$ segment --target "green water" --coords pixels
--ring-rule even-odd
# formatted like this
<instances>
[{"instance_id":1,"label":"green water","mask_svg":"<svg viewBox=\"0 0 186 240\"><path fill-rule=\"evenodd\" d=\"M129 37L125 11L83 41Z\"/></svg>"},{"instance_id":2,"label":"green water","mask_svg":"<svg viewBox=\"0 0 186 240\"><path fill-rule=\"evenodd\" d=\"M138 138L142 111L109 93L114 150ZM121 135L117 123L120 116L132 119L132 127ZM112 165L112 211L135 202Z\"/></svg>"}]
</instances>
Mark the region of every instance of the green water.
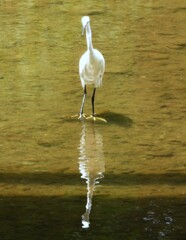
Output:
<instances>
[{"instance_id":1,"label":"green water","mask_svg":"<svg viewBox=\"0 0 186 240\"><path fill-rule=\"evenodd\" d=\"M124 1L51 1L47 0L11 1L1 0L0 5L0 175L0 240L75 239L117 239L138 240L142 239L175 240L184 240L186 233L185 204L186 154L185 125L186 107L185 69L186 61L186 33L185 28L186 14L186 4L182 1L134 1L130 0ZM76 120L69 117L79 112L83 94L78 73L78 62L86 47L85 37L81 36L81 19L82 15L90 15L94 46L102 52L106 61L106 71L104 75L102 88L96 89L95 110L98 115L107 119L108 123ZM90 115L92 90L89 86L85 107L85 113ZM89 229L82 228L82 214L89 222ZM86 212L87 200L90 204Z\"/></svg>"}]
</instances>

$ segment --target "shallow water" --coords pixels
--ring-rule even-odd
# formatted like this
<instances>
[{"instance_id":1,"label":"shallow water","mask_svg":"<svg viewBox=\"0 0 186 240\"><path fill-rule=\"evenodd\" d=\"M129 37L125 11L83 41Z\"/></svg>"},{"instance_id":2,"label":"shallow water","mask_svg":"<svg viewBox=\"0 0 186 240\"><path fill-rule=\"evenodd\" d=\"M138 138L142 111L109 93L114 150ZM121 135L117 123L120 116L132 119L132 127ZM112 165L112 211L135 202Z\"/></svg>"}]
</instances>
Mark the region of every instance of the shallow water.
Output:
<instances>
[{"instance_id":1,"label":"shallow water","mask_svg":"<svg viewBox=\"0 0 186 240\"><path fill-rule=\"evenodd\" d=\"M185 204L186 144L185 136L186 126L185 122L186 108L185 68L186 62L186 33L185 29L186 7L184 1L131 1L85 1L80 1L76 4L66 1L33 1L11 1L1 0L0 5L0 145L1 158L0 163L0 239L100 239L184 239L186 234ZM88 120L80 121L69 117L79 112L83 93L78 74L78 60L86 48L85 37L81 36L81 19L82 15L90 15L94 46L103 52L106 62L106 70L103 81L103 87L96 91L95 109L98 115L107 119L108 123ZM90 114L92 89L88 87L88 96L85 106L85 113Z\"/></svg>"}]
</instances>

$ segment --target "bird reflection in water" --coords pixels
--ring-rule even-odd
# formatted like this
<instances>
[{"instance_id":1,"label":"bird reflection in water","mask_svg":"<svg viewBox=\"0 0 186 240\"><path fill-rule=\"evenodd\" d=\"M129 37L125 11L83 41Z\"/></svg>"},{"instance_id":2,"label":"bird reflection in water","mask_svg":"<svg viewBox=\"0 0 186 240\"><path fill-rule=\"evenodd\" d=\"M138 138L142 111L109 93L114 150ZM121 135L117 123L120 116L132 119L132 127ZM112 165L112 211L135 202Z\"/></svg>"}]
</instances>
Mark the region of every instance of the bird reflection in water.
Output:
<instances>
[{"instance_id":1,"label":"bird reflection in water","mask_svg":"<svg viewBox=\"0 0 186 240\"><path fill-rule=\"evenodd\" d=\"M98 180L103 178L104 177L103 173L105 170L104 154L103 149L103 141L102 136L98 131L95 124L90 123L84 124L86 123L82 122L82 131L80 140L79 153L80 151L79 162L79 169L81 174L81 178L86 179L87 187L87 195L86 210L84 214L82 216L82 228L89 228L90 223L89 218L90 212L91 212L93 193L96 187L96 186L99 182Z\"/></svg>"}]
</instances>

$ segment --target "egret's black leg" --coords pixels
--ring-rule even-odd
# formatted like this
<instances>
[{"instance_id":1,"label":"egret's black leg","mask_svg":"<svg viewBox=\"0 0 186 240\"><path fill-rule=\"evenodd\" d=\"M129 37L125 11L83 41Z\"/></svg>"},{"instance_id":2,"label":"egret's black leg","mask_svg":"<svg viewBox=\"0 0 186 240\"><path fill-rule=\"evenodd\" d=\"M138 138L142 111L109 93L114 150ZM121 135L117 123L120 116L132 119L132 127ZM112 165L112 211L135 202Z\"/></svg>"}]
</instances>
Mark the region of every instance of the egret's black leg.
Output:
<instances>
[{"instance_id":1,"label":"egret's black leg","mask_svg":"<svg viewBox=\"0 0 186 240\"><path fill-rule=\"evenodd\" d=\"M84 88L84 93L82 101L82 104L80 110L80 119L82 117L83 113L84 104L87 92L86 89L86 84Z\"/></svg>"},{"instance_id":2,"label":"egret's black leg","mask_svg":"<svg viewBox=\"0 0 186 240\"><path fill-rule=\"evenodd\" d=\"M94 88L92 98L92 116L94 117L95 112L94 111L94 100L95 96L96 88Z\"/></svg>"}]
</instances>

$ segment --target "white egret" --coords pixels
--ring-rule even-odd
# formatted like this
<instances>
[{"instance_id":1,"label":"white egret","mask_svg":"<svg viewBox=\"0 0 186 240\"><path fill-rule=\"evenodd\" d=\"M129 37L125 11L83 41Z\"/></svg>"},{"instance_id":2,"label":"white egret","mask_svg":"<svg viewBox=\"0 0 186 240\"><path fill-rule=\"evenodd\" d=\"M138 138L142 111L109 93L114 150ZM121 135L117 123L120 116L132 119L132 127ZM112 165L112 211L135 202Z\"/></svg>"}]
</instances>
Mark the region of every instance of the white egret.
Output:
<instances>
[{"instance_id":1,"label":"white egret","mask_svg":"<svg viewBox=\"0 0 186 240\"><path fill-rule=\"evenodd\" d=\"M92 96L92 115L88 118L94 118L92 119L96 120L95 116L94 107L94 100L95 96L96 88L101 86L102 84L102 80L105 69L105 61L103 56L98 50L93 48L92 39L92 34L90 24L90 20L89 16L83 16L82 19L82 24L83 30L82 34L86 31L87 50L81 57L79 63L79 72L82 88L83 86L84 92L84 93L80 110L79 119L82 119L84 116L83 111L86 95L87 94L86 85L94 85L93 95ZM104 121L106 121L106 120L99 118L100 119Z\"/></svg>"}]
</instances>

